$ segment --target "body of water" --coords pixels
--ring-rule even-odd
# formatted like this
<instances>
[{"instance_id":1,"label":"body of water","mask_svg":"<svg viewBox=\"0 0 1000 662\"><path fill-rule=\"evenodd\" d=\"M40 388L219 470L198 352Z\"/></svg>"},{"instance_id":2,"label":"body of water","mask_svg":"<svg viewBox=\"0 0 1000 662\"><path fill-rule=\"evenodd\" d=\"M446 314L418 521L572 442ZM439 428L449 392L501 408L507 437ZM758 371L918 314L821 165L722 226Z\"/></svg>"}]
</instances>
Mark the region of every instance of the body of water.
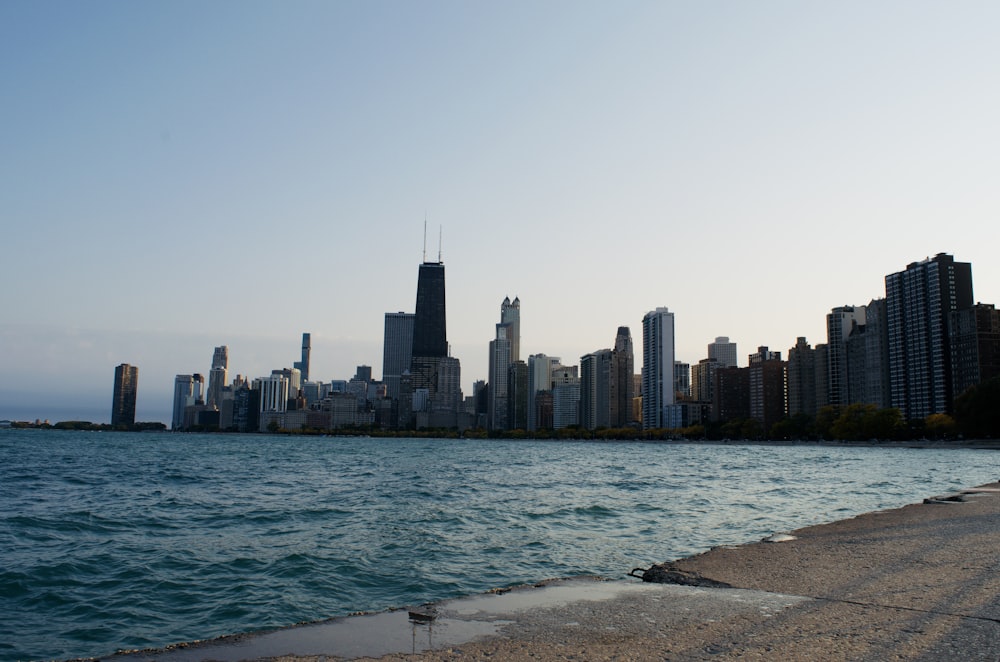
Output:
<instances>
[{"instance_id":1,"label":"body of water","mask_svg":"<svg viewBox=\"0 0 1000 662\"><path fill-rule=\"evenodd\" d=\"M911 503L931 495L996 480L1000 455L984 450L510 441L479 441L2 430L0 438L0 660L102 656L120 649L144 648L446 598L555 577L592 574L621 579L631 569L804 526Z\"/></svg>"}]
</instances>

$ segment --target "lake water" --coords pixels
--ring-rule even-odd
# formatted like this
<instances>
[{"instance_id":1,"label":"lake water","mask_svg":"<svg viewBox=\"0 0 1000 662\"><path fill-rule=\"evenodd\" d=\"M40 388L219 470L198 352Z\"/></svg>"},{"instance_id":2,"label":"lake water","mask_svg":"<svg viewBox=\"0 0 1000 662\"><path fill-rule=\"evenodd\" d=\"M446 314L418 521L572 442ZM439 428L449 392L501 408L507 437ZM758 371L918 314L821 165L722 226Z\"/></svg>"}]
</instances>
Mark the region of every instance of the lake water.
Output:
<instances>
[{"instance_id":1,"label":"lake water","mask_svg":"<svg viewBox=\"0 0 1000 662\"><path fill-rule=\"evenodd\" d=\"M989 450L841 447L391 439L1 430L0 439L0 660L103 656L120 649L151 647L326 618L361 610L380 610L556 577L589 574L621 579L631 569L703 551L715 545L749 542L777 532L922 500L927 496L998 480L1000 454Z\"/></svg>"}]
</instances>

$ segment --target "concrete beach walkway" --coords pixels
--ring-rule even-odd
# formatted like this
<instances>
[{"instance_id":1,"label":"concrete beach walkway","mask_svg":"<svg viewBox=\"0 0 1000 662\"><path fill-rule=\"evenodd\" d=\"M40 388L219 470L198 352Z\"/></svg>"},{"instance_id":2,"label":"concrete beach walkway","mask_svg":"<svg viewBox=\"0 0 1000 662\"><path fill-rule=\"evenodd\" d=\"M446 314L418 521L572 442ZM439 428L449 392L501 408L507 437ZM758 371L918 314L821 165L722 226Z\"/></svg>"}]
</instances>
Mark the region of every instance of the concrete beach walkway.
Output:
<instances>
[{"instance_id":1,"label":"concrete beach walkway","mask_svg":"<svg viewBox=\"0 0 1000 662\"><path fill-rule=\"evenodd\" d=\"M278 659L283 660L747 660L1000 660L1000 483L912 505L791 532L790 540L725 547L656 567L647 573L695 585L660 584L630 579L610 581L586 578L553 581L537 586L446 601L427 609L426 620L411 620L407 610L340 619L263 634L233 637L163 651L134 653L128 657L143 659L206 660Z\"/></svg>"}]
</instances>

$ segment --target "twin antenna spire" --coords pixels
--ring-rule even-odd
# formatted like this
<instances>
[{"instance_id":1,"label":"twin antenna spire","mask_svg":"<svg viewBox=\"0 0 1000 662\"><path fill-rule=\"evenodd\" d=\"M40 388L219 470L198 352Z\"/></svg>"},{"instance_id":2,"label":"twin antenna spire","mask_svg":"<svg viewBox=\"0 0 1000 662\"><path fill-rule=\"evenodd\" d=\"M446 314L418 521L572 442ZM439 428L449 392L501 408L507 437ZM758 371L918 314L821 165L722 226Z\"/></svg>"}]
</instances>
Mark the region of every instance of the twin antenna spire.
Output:
<instances>
[{"instance_id":1,"label":"twin antenna spire","mask_svg":"<svg viewBox=\"0 0 1000 662\"><path fill-rule=\"evenodd\" d=\"M425 212L424 230L423 253L423 262L426 263L427 261L426 253L427 229L427 223L426 214ZM442 264L442 229L439 225L439 241L438 264Z\"/></svg>"}]
</instances>

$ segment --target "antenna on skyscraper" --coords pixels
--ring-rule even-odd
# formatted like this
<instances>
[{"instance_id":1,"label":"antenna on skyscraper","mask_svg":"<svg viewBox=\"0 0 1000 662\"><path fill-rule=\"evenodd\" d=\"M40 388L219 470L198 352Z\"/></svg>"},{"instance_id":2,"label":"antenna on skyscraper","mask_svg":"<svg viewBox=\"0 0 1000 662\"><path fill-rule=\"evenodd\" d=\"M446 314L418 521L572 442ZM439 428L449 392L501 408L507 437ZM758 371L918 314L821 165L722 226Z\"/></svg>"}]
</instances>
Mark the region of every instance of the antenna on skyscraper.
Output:
<instances>
[{"instance_id":1,"label":"antenna on skyscraper","mask_svg":"<svg viewBox=\"0 0 1000 662\"><path fill-rule=\"evenodd\" d=\"M426 244L427 224L426 211L425 214L424 229L423 246L423 250L422 261L426 263Z\"/></svg>"},{"instance_id":2,"label":"antenna on skyscraper","mask_svg":"<svg viewBox=\"0 0 1000 662\"><path fill-rule=\"evenodd\" d=\"M439 246L438 263L441 264L442 262L442 228L443 227L439 226Z\"/></svg>"}]
</instances>

